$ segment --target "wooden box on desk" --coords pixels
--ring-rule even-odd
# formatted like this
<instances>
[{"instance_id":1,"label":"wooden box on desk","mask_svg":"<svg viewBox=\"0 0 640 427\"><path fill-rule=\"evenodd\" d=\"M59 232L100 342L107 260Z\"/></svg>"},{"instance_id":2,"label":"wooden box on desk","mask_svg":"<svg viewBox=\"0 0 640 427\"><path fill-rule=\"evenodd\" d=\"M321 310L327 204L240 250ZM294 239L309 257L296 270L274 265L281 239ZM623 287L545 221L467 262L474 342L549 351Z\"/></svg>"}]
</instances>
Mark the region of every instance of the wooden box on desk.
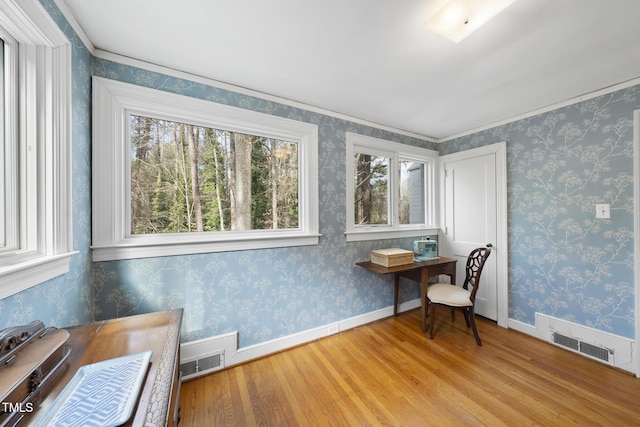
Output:
<instances>
[{"instance_id":1,"label":"wooden box on desk","mask_svg":"<svg viewBox=\"0 0 640 427\"><path fill-rule=\"evenodd\" d=\"M412 264L414 261L414 253L408 250L397 248L387 248L385 249L372 250L371 255L371 262L375 264L387 267L392 267L401 265Z\"/></svg>"}]
</instances>

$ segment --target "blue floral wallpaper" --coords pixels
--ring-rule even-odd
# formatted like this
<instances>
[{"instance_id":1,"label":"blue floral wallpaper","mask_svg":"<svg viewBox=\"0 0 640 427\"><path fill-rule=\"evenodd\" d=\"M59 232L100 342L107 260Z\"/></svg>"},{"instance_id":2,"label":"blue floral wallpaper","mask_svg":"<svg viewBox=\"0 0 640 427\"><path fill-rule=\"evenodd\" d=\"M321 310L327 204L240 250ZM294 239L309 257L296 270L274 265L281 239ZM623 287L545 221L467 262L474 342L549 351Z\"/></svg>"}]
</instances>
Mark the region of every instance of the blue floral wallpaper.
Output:
<instances>
[{"instance_id":1,"label":"blue floral wallpaper","mask_svg":"<svg viewBox=\"0 0 640 427\"><path fill-rule=\"evenodd\" d=\"M356 261L367 258L372 249L387 246L410 247L411 239L347 243L345 239L345 132L354 132L449 153L507 140L508 154L510 318L532 324L538 311L634 339L632 110L640 108L638 99L639 85L438 145L341 119L97 58L88 53L52 0L41 1L73 45L73 139L74 247L81 253L73 259L70 273L0 301L0 329L39 318L49 325L62 327L94 320L180 307L184 307L183 342L237 330L242 348L389 306L393 300L391 278L372 274L354 266ZM92 263L90 255L91 207L91 75L118 80L317 124L319 129L320 244L316 246ZM611 203L611 220L595 220L595 203ZM409 282L402 287L401 302L418 298L418 286Z\"/></svg>"},{"instance_id":2,"label":"blue floral wallpaper","mask_svg":"<svg viewBox=\"0 0 640 427\"><path fill-rule=\"evenodd\" d=\"M634 339L633 194L633 110L640 108L640 86L634 86L549 112L500 126L441 144L440 153L445 154L502 141L507 141L508 183L509 292L509 318L534 325L535 313L539 312ZM611 220L595 219L596 203L608 203L611 207Z\"/></svg>"}]
</instances>

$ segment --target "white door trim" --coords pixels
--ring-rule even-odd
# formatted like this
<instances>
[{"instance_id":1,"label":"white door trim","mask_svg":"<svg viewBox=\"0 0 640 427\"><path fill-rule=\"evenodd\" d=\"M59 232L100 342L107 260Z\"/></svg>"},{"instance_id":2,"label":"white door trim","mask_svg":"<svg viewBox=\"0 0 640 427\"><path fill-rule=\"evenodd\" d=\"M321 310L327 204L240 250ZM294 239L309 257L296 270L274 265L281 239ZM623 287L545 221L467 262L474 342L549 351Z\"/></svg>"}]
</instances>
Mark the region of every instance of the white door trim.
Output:
<instances>
[{"instance_id":1,"label":"white door trim","mask_svg":"<svg viewBox=\"0 0 640 427\"><path fill-rule=\"evenodd\" d=\"M634 110L634 154L633 158L634 188L634 271L635 315L635 341L633 359L634 370L636 377L640 378L640 344L640 248L640 110Z\"/></svg>"},{"instance_id":2,"label":"white door trim","mask_svg":"<svg viewBox=\"0 0 640 427\"><path fill-rule=\"evenodd\" d=\"M508 234L507 191L507 172L506 141L493 144L446 155L440 157L441 164L444 157L448 161L454 161L463 160L468 158L494 154L496 171L496 188L497 238L491 253L496 255L497 279L497 325L508 328ZM444 168L440 167L440 194L441 206L439 218L442 222L445 217L443 198L445 193L444 182Z\"/></svg>"}]
</instances>

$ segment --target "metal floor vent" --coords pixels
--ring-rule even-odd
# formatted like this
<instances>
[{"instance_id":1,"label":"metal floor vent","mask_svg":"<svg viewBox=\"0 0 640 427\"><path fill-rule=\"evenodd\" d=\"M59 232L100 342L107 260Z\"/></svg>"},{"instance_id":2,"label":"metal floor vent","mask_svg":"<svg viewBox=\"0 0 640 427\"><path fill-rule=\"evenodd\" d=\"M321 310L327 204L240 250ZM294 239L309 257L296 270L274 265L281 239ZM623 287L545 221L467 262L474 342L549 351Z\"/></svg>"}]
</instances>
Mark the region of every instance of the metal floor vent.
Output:
<instances>
[{"instance_id":1,"label":"metal floor vent","mask_svg":"<svg viewBox=\"0 0 640 427\"><path fill-rule=\"evenodd\" d=\"M613 354L608 349L587 343L581 341L580 346L580 352L589 356L597 358L606 362L609 362L609 356Z\"/></svg>"},{"instance_id":2,"label":"metal floor vent","mask_svg":"<svg viewBox=\"0 0 640 427\"><path fill-rule=\"evenodd\" d=\"M570 349L600 360L613 365L613 351L606 348L581 341L578 339L554 332L552 336L552 341L556 344L563 346Z\"/></svg>"},{"instance_id":3,"label":"metal floor vent","mask_svg":"<svg viewBox=\"0 0 640 427\"><path fill-rule=\"evenodd\" d=\"M580 341L574 338L570 337L554 332L553 335L553 342L576 351L579 351Z\"/></svg>"},{"instance_id":4,"label":"metal floor vent","mask_svg":"<svg viewBox=\"0 0 640 427\"><path fill-rule=\"evenodd\" d=\"M201 375L210 372L216 371L224 368L224 351L222 351L217 353L186 362L180 364L180 370L184 379Z\"/></svg>"}]
</instances>

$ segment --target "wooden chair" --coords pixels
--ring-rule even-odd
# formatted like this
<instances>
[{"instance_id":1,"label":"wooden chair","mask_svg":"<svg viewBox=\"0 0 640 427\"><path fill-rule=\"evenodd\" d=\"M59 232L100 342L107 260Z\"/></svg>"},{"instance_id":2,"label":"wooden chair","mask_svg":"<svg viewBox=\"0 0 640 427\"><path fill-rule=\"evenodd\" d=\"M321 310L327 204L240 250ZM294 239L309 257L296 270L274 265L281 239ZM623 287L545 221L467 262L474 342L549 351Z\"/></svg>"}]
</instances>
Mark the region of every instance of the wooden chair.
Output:
<instances>
[{"instance_id":1,"label":"wooden chair","mask_svg":"<svg viewBox=\"0 0 640 427\"><path fill-rule=\"evenodd\" d=\"M476 328L474 311L475 299L482 271L485 263L491 252L492 244L487 244L486 247L475 248L468 257L466 265L466 277L462 287L447 283L437 283L430 285L427 292L426 301L429 308L429 317L431 318L430 339L434 339L435 310L437 305L443 305L451 308L452 312L452 321L455 320L455 310L459 308L463 310L467 327L471 327L478 346L482 345Z\"/></svg>"}]
</instances>

